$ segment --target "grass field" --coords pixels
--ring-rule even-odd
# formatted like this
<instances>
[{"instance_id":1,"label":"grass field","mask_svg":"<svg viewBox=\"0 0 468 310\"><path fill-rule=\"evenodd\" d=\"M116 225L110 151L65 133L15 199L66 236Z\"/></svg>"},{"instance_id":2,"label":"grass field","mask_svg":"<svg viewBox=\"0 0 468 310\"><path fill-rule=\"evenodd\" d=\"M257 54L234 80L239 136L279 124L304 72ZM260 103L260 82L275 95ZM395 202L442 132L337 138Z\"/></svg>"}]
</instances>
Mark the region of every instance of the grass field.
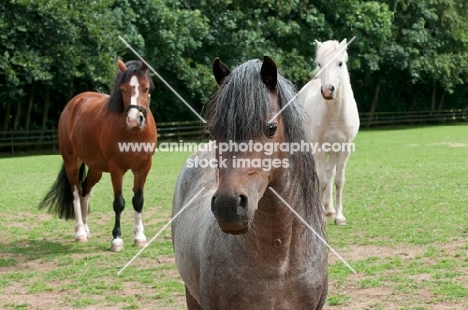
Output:
<instances>
[{"instance_id":1,"label":"grass field","mask_svg":"<svg viewBox=\"0 0 468 310\"><path fill-rule=\"evenodd\" d=\"M356 152L352 154L348 165L344 199L344 205L348 226L334 226L330 220L327 230L328 242L358 271L357 275L352 274L333 254L329 255L329 292L326 309L468 309L468 126L442 126L432 127L360 132L356 140ZM113 196L109 176L105 175L94 192L90 222L92 237L87 243L74 243L74 222L61 220L37 210L36 206L54 181L61 164L60 155L0 158L0 309L185 309L183 286L174 263L169 227L120 275L116 274L138 251L132 244L131 174L126 175L124 196L128 203L122 217L123 237L126 248L122 253L109 253L114 216L112 209ZM147 182L144 215L145 233L149 239L169 220L174 184L180 169L189 153L157 153L154 158L154 165Z\"/></svg>"}]
</instances>

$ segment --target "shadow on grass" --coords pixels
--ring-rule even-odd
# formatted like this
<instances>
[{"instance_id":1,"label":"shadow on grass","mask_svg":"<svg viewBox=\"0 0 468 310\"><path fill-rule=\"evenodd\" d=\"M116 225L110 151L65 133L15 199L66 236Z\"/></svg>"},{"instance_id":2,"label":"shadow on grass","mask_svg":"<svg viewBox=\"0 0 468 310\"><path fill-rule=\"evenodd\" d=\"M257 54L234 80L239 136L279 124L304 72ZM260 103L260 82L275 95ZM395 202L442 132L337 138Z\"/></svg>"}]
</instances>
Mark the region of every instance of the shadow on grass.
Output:
<instances>
[{"instance_id":1,"label":"shadow on grass","mask_svg":"<svg viewBox=\"0 0 468 310\"><path fill-rule=\"evenodd\" d=\"M11 243L6 243L0 242L0 267L16 266L26 262L41 259L54 259L61 256L66 256L72 254L84 254L90 252L90 248L93 250L101 251L102 249L94 247L91 244L58 242L43 240L30 240L28 241L22 241Z\"/></svg>"}]
</instances>

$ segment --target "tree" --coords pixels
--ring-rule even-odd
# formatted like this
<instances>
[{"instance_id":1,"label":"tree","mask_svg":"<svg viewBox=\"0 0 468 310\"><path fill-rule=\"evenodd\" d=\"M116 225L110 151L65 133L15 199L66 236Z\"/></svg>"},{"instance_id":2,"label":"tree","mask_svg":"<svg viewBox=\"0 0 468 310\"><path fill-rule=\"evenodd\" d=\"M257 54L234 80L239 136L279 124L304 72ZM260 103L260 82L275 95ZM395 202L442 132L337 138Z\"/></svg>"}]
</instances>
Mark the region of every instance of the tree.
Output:
<instances>
[{"instance_id":1,"label":"tree","mask_svg":"<svg viewBox=\"0 0 468 310\"><path fill-rule=\"evenodd\" d=\"M25 113L21 127L29 129L30 125L45 128L51 125L48 118L50 110L56 111L51 124L56 124L60 112L71 97L82 90L102 90L108 92L112 78L116 71L116 52L115 48L119 35L117 16L108 8L113 1L88 1L87 5L75 5L71 2L58 0L35 1L18 0L2 2L0 17L0 78L1 84L0 89L5 115L3 129L7 129L11 124L11 113L15 113L13 128L19 127L22 107L26 105ZM36 112L35 117L31 117L32 112Z\"/></svg>"}]
</instances>

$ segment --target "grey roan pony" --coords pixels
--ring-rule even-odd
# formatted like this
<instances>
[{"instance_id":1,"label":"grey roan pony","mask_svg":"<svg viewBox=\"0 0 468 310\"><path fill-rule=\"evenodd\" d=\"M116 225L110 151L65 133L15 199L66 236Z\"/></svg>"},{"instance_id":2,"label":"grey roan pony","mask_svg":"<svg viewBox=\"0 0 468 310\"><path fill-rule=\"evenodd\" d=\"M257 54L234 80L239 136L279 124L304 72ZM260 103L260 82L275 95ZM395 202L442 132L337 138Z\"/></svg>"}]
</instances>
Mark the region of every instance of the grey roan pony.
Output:
<instances>
[{"instance_id":1,"label":"grey roan pony","mask_svg":"<svg viewBox=\"0 0 468 310\"><path fill-rule=\"evenodd\" d=\"M321 309L326 299L327 291L327 248L291 211L268 187L273 189L323 237L325 224L325 218L318 195L318 183L313 157L310 152L284 152L278 148L267 152L267 145L307 141L304 114L296 100L289 106L273 122L267 123L294 95L294 89L290 82L277 73L276 63L266 55L263 61L251 60L239 66L232 71L217 58L213 63L213 73L220 87L207 105L208 128L216 141L204 150L193 154L182 169L176 185L173 204L173 216L196 197L172 224L172 233L176 264L185 285L188 310L199 309ZM251 150L243 151L249 145L257 146ZM230 142L232 149L224 150ZM266 147L262 152L258 149L262 146Z\"/></svg>"}]
</instances>

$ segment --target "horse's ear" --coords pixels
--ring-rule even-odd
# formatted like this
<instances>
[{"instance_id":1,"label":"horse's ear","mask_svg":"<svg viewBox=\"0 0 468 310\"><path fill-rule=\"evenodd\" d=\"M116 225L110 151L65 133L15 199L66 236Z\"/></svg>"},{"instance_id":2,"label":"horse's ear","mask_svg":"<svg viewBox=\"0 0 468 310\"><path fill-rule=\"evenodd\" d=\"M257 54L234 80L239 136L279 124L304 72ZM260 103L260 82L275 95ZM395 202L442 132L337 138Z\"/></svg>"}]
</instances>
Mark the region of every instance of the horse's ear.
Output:
<instances>
[{"instance_id":1,"label":"horse's ear","mask_svg":"<svg viewBox=\"0 0 468 310\"><path fill-rule=\"evenodd\" d=\"M146 61L144 62L145 61L141 61L141 65L140 68L141 70L146 71L148 70L148 65L147 67Z\"/></svg>"},{"instance_id":2,"label":"horse's ear","mask_svg":"<svg viewBox=\"0 0 468 310\"><path fill-rule=\"evenodd\" d=\"M120 72L123 72L127 70L127 68L124 63L121 59L118 59L117 64Z\"/></svg>"},{"instance_id":3,"label":"horse's ear","mask_svg":"<svg viewBox=\"0 0 468 310\"><path fill-rule=\"evenodd\" d=\"M318 50L322 45L322 43L317 40L315 40L315 42Z\"/></svg>"},{"instance_id":4,"label":"horse's ear","mask_svg":"<svg viewBox=\"0 0 468 310\"><path fill-rule=\"evenodd\" d=\"M220 57L216 57L213 62L212 67L212 71L213 69L214 76L219 86L223 82L224 78L226 78L231 72L231 70L218 58Z\"/></svg>"},{"instance_id":5,"label":"horse's ear","mask_svg":"<svg viewBox=\"0 0 468 310\"><path fill-rule=\"evenodd\" d=\"M347 44L347 39L346 38L344 39L340 42L340 48L342 48L346 46Z\"/></svg>"},{"instance_id":6,"label":"horse's ear","mask_svg":"<svg viewBox=\"0 0 468 310\"><path fill-rule=\"evenodd\" d=\"M261 72L261 76L263 81L267 86L269 88L272 90L276 89L277 83L277 67L274 61L268 56L264 56L263 65L262 63Z\"/></svg>"}]
</instances>

